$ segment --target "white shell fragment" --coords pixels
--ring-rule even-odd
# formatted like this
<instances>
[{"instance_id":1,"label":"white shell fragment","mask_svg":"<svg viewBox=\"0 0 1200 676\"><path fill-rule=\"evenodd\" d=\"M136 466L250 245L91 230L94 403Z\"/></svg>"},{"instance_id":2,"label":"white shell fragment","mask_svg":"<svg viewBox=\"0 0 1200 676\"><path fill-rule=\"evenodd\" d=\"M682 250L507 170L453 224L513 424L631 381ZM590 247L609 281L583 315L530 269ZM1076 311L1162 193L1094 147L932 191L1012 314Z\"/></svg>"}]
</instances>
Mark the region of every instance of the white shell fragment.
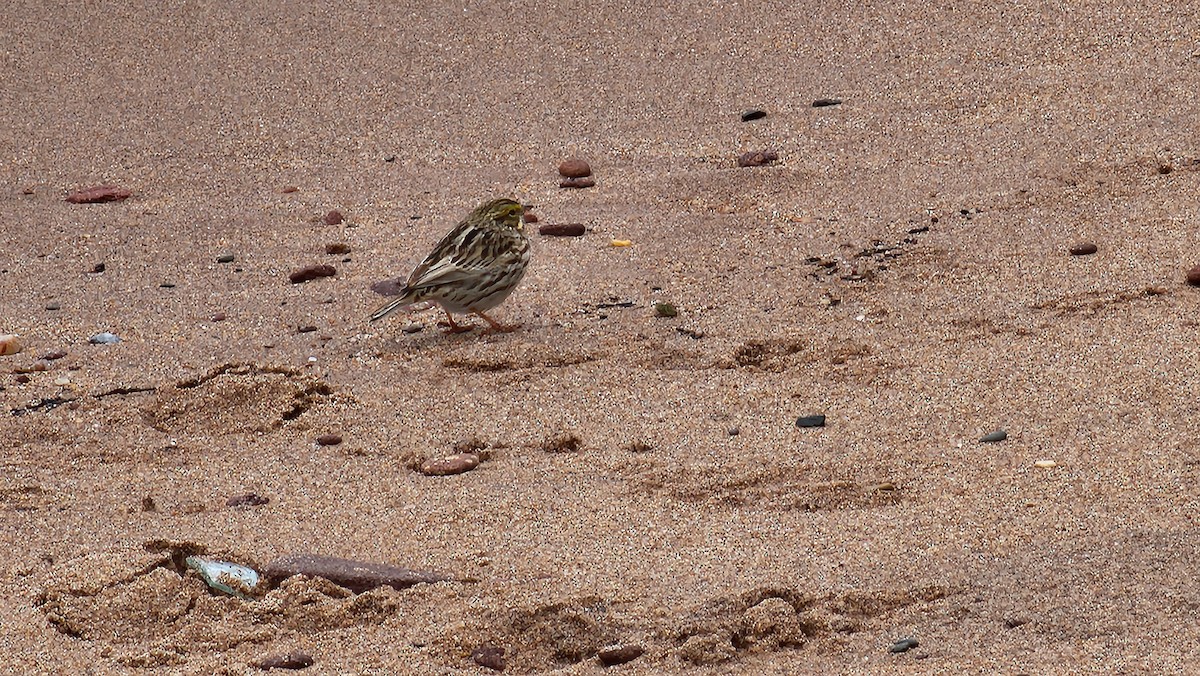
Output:
<instances>
[{"instance_id":1,"label":"white shell fragment","mask_svg":"<svg viewBox=\"0 0 1200 676\"><path fill-rule=\"evenodd\" d=\"M16 334L0 334L0 356L6 356L16 354L22 351L23 346Z\"/></svg>"},{"instance_id":2,"label":"white shell fragment","mask_svg":"<svg viewBox=\"0 0 1200 676\"><path fill-rule=\"evenodd\" d=\"M260 576L256 571L248 567L228 562L216 560L198 556L190 556L185 559L187 567L192 570L196 571L209 587L228 594L248 599L255 595L260 582Z\"/></svg>"},{"instance_id":3,"label":"white shell fragment","mask_svg":"<svg viewBox=\"0 0 1200 676\"><path fill-rule=\"evenodd\" d=\"M119 342L120 340L118 336L112 333L106 332L93 335L89 338L89 342L93 344L114 344Z\"/></svg>"},{"instance_id":4,"label":"white shell fragment","mask_svg":"<svg viewBox=\"0 0 1200 676\"><path fill-rule=\"evenodd\" d=\"M1034 462L1035 467L1046 469L1053 468L1057 466L1057 462L1053 460L1038 460Z\"/></svg>"}]
</instances>

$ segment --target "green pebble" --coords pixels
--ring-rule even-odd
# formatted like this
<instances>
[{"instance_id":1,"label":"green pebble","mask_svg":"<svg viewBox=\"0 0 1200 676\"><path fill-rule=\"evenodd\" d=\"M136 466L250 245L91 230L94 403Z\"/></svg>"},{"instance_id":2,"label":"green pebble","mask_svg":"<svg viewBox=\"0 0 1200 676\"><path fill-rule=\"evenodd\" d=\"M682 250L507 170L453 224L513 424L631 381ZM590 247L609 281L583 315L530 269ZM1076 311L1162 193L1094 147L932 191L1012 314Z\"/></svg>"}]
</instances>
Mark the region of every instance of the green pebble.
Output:
<instances>
[{"instance_id":1,"label":"green pebble","mask_svg":"<svg viewBox=\"0 0 1200 676\"><path fill-rule=\"evenodd\" d=\"M678 312L675 306L669 303L664 302L655 303L655 315L662 318L672 318L677 316Z\"/></svg>"}]
</instances>

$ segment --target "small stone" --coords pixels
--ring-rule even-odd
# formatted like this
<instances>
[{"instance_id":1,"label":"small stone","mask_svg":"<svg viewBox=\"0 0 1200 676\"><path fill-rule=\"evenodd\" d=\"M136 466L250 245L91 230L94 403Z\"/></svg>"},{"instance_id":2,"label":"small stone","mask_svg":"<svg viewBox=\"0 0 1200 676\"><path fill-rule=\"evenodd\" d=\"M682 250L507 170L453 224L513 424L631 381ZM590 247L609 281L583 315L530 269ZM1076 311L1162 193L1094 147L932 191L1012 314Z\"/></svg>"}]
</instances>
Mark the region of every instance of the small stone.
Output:
<instances>
[{"instance_id":1,"label":"small stone","mask_svg":"<svg viewBox=\"0 0 1200 676\"><path fill-rule=\"evenodd\" d=\"M43 355L42 359L49 361L54 361L66 357L68 353L64 350L52 350L44 355Z\"/></svg>"},{"instance_id":2,"label":"small stone","mask_svg":"<svg viewBox=\"0 0 1200 676\"><path fill-rule=\"evenodd\" d=\"M210 321L217 322L226 321L227 317L226 313L222 312L218 312L210 315Z\"/></svg>"},{"instance_id":3,"label":"small stone","mask_svg":"<svg viewBox=\"0 0 1200 676\"><path fill-rule=\"evenodd\" d=\"M332 210L323 216L322 222L327 225L338 225L342 223L344 219L343 215L337 210Z\"/></svg>"},{"instance_id":4,"label":"small stone","mask_svg":"<svg viewBox=\"0 0 1200 676\"><path fill-rule=\"evenodd\" d=\"M269 503L269 498L253 493L248 493L242 495L231 497L226 500L226 506L231 507L252 507L264 505Z\"/></svg>"},{"instance_id":5,"label":"small stone","mask_svg":"<svg viewBox=\"0 0 1200 676\"><path fill-rule=\"evenodd\" d=\"M559 185L562 188L579 189L593 187L596 182L591 178L585 177L583 178L567 178L561 181Z\"/></svg>"},{"instance_id":6,"label":"small stone","mask_svg":"<svg viewBox=\"0 0 1200 676\"><path fill-rule=\"evenodd\" d=\"M536 213L535 213L527 209L524 211L523 218L527 224L534 224L539 222L539 218Z\"/></svg>"},{"instance_id":7,"label":"small stone","mask_svg":"<svg viewBox=\"0 0 1200 676\"><path fill-rule=\"evenodd\" d=\"M1160 164L1157 169L1158 174L1163 175L1170 174L1173 170L1172 165L1168 164Z\"/></svg>"},{"instance_id":8,"label":"small stone","mask_svg":"<svg viewBox=\"0 0 1200 676\"><path fill-rule=\"evenodd\" d=\"M312 666L315 662L313 656L301 651L293 651L288 653L270 656L262 658L254 662L254 666L262 670L281 669L299 670Z\"/></svg>"},{"instance_id":9,"label":"small stone","mask_svg":"<svg viewBox=\"0 0 1200 676\"><path fill-rule=\"evenodd\" d=\"M813 100L812 107L816 108L821 107L825 107L838 105L844 102L840 99L832 98L825 98L821 99Z\"/></svg>"},{"instance_id":10,"label":"small stone","mask_svg":"<svg viewBox=\"0 0 1200 676\"><path fill-rule=\"evenodd\" d=\"M295 186L286 186L281 189L281 193L288 194L298 192L299 188Z\"/></svg>"},{"instance_id":11,"label":"small stone","mask_svg":"<svg viewBox=\"0 0 1200 676\"><path fill-rule=\"evenodd\" d=\"M92 267L91 273L95 274L99 274L105 272L106 268L106 264L103 262L99 262Z\"/></svg>"},{"instance_id":12,"label":"small stone","mask_svg":"<svg viewBox=\"0 0 1200 676\"><path fill-rule=\"evenodd\" d=\"M324 277L331 277L336 275L336 270L333 266L325 264L319 265L312 265L304 267L292 272L289 276L290 283L297 284Z\"/></svg>"},{"instance_id":13,"label":"small stone","mask_svg":"<svg viewBox=\"0 0 1200 676\"><path fill-rule=\"evenodd\" d=\"M24 346L17 335L13 334L0 334L0 356L7 356L16 354L22 351Z\"/></svg>"},{"instance_id":14,"label":"small stone","mask_svg":"<svg viewBox=\"0 0 1200 676\"><path fill-rule=\"evenodd\" d=\"M1007 437L1007 431L1000 429L987 434L980 438L980 443L997 443L1006 439Z\"/></svg>"},{"instance_id":15,"label":"small stone","mask_svg":"<svg viewBox=\"0 0 1200 676\"><path fill-rule=\"evenodd\" d=\"M430 584L450 579L432 572L412 570L389 565L311 554L293 554L275 559L266 568L265 576L274 583L296 575L324 578L355 593L360 593L383 586L390 586L400 591L417 584Z\"/></svg>"},{"instance_id":16,"label":"small stone","mask_svg":"<svg viewBox=\"0 0 1200 676\"><path fill-rule=\"evenodd\" d=\"M631 240L617 239L613 239L610 243L611 246L620 248L623 247L629 247L633 244Z\"/></svg>"},{"instance_id":17,"label":"small stone","mask_svg":"<svg viewBox=\"0 0 1200 676\"><path fill-rule=\"evenodd\" d=\"M728 429L727 433L731 437L738 436L740 433L740 428L735 426Z\"/></svg>"},{"instance_id":18,"label":"small stone","mask_svg":"<svg viewBox=\"0 0 1200 676\"><path fill-rule=\"evenodd\" d=\"M1197 265L1189 270L1186 274L1187 283L1194 286L1200 286L1200 265Z\"/></svg>"},{"instance_id":19,"label":"small stone","mask_svg":"<svg viewBox=\"0 0 1200 676\"><path fill-rule=\"evenodd\" d=\"M120 338L115 334L107 332L102 332L92 336L87 340L92 344L114 344L120 342Z\"/></svg>"},{"instance_id":20,"label":"small stone","mask_svg":"<svg viewBox=\"0 0 1200 676\"><path fill-rule=\"evenodd\" d=\"M428 476L445 476L461 474L472 470L478 467L480 462L479 456L473 453L461 453L440 458L428 459L420 465L420 472Z\"/></svg>"},{"instance_id":21,"label":"small stone","mask_svg":"<svg viewBox=\"0 0 1200 676\"><path fill-rule=\"evenodd\" d=\"M796 427L801 428L809 428L824 427L826 423L826 416L823 414L812 414L798 417L795 423Z\"/></svg>"},{"instance_id":22,"label":"small stone","mask_svg":"<svg viewBox=\"0 0 1200 676\"><path fill-rule=\"evenodd\" d=\"M503 671L506 667L506 662L504 657L505 649L501 647L484 644L479 646L472 651L471 658L477 665L497 671Z\"/></svg>"},{"instance_id":23,"label":"small stone","mask_svg":"<svg viewBox=\"0 0 1200 676\"><path fill-rule=\"evenodd\" d=\"M414 322L412 322L407 324L401 329L403 333L408 334L414 334L420 332L424 329L424 325Z\"/></svg>"},{"instance_id":24,"label":"small stone","mask_svg":"<svg viewBox=\"0 0 1200 676\"><path fill-rule=\"evenodd\" d=\"M141 501L141 512L157 512L157 506L155 500L150 496L144 496Z\"/></svg>"},{"instance_id":25,"label":"small stone","mask_svg":"<svg viewBox=\"0 0 1200 676\"><path fill-rule=\"evenodd\" d=\"M1096 244L1089 242L1080 242L1070 247L1069 253L1074 256L1085 256L1097 253L1098 249Z\"/></svg>"},{"instance_id":26,"label":"small stone","mask_svg":"<svg viewBox=\"0 0 1200 676\"><path fill-rule=\"evenodd\" d=\"M641 646L634 644L616 646L600 650L597 654L598 658L603 665L607 667L627 663L641 656L645 653L645 649Z\"/></svg>"},{"instance_id":27,"label":"small stone","mask_svg":"<svg viewBox=\"0 0 1200 676\"><path fill-rule=\"evenodd\" d=\"M64 387L70 384L70 379L66 376L61 376L54 379L53 384L59 387Z\"/></svg>"},{"instance_id":28,"label":"small stone","mask_svg":"<svg viewBox=\"0 0 1200 676\"><path fill-rule=\"evenodd\" d=\"M325 250L326 254L333 255L340 255L348 253L351 251L351 247L345 243L337 242L339 243L331 243L326 245Z\"/></svg>"},{"instance_id":29,"label":"small stone","mask_svg":"<svg viewBox=\"0 0 1200 676\"><path fill-rule=\"evenodd\" d=\"M119 201L126 199L132 195L131 191L111 185L98 185L73 192L66 196L65 200L71 203L80 204L86 204Z\"/></svg>"},{"instance_id":30,"label":"small stone","mask_svg":"<svg viewBox=\"0 0 1200 676\"><path fill-rule=\"evenodd\" d=\"M57 311L61 309L61 304L54 302L50 302L45 305L45 309L51 311Z\"/></svg>"},{"instance_id":31,"label":"small stone","mask_svg":"<svg viewBox=\"0 0 1200 676\"><path fill-rule=\"evenodd\" d=\"M406 278L397 278L385 280L372 284L370 288L374 292L380 295L387 296L392 296L401 295L406 285Z\"/></svg>"},{"instance_id":32,"label":"small stone","mask_svg":"<svg viewBox=\"0 0 1200 676\"><path fill-rule=\"evenodd\" d=\"M1035 467L1044 469L1048 469L1053 468L1057 466L1057 462L1053 460L1044 459L1042 460L1038 460L1034 462Z\"/></svg>"},{"instance_id":33,"label":"small stone","mask_svg":"<svg viewBox=\"0 0 1200 676\"><path fill-rule=\"evenodd\" d=\"M673 304L665 302L656 302L654 306L655 316L662 318L673 318L678 316L678 311Z\"/></svg>"},{"instance_id":34,"label":"small stone","mask_svg":"<svg viewBox=\"0 0 1200 676\"><path fill-rule=\"evenodd\" d=\"M538 230L539 234L544 236L565 237L577 237L582 236L587 232L583 223L568 223L566 224L547 224L539 226Z\"/></svg>"},{"instance_id":35,"label":"small stone","mask_svg":"<svg viewBox=\"0 0 1200 676\"><path fill-rule=\"evenodd\" d=\"M304 325L297 328L298 333L309 333L317 331L317 327L312 325Z\"/></svg>"},{"instance_id":36,"label":"small stone","mask_svg":"<svg viewBox=\"0 0 1200 676\"><path fill-rule=\"evenodd\" d=\"M30 376L22 373L16 376L15 381L20 384L28 384L31 380Z\"/></svg>"},{"instance_id":37,"label":"small stone","mask_svg":"<svg viewBox=\"0 0 1200 676\"><path fill-rule=\"evenodd\" d=\"M159 287L168 289L177 287L174 283L164 282L165 283L160 283Z\"/></svg>"},{"instance_id":38,"label":"small stone","mask_svg":"<svg viewBox=\"0 0 1200 676\"><path fill-rule=\"evenodd\" d=\"M231 253L225 253L220 255L216 258L216 262L222 264L232 263L235 259L235 255Z\"/></svg>"},{"instance_id":39,"label":"small stone","mask_svg":"<svg viewBox=\"0 0 1200 676\"><path fill-rule=\"evenodd\" d=\"M888 650L892 653L902 653L912 649L918 647L919 643L917 639L913 638L906 638L894 643Z\"/></svg>"},{"instance_id":40,"label":"small stone","mask_svg":"<svg viewBox=\"0 0 1200 676\"><path fill-rule=\"evenodd\" d=\"M778 160L778 155L775 151L766 150L747 152L739 156L737 162L739 167L756 167L769 165Z\"/></svg>"},{"instance_id":41,"label":"small stone","mask_svg":"<svg viewBox=\"0 0 1200 676\"><path fill-rule=\"evenodd\" d=\"M560 163L558 170L561 175L567 178L580 178L587 177L592 175L592 170L589 164L585 161L579 158L571 158Z\"/></svg>"},{"instance_id":42,"label":"small stone","mask_svg":"<svg viewBox=\"0 0 1200 676\"><path fill-rule=\"evenodd\" d=\"M334 433L326 433L316 437L316 443L321 446L330 446L342 444L343 439L341 435Z\"/></svg>"},{"instance_id":43,"label":"small stone","mask_svg":"<svg viewBox=\"0 0 1200 676\"><path fill-rule=\"evenodd\" d=\"M741 113L741 121L746 122L757 120L766 117L767 113L765 111L758 109L751 109Z\"/></svg>"}]
</instances>

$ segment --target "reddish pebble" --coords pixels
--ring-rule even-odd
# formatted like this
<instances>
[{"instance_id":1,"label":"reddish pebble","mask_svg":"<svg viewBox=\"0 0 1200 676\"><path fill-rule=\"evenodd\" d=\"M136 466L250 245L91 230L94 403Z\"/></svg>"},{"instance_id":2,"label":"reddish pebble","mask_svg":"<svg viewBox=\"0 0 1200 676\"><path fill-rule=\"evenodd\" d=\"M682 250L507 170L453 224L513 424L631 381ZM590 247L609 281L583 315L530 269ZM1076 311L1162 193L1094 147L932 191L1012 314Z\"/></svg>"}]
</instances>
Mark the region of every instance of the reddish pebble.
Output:
<instances>
[{"instance_id":1,"label":"reddish pebble","mask_svg":"<svg viewBox=\"0 0 1200 676\"><path fill-rule=\"evenodd\" d=\"M243 507L241 506L251 507L264 505L269 503L269 498L253 493L246 494L232 497L226 500L226 505L230 507Z\"/></svg>"},{"instance_id":2,"label":"reddish pebble","mask_svg":"<svg viewBox=\"0 0 1200 676\"><path fill-rule=\"evenodd\" d=\"M577 158L571 158L564 161L559 165L558 170L561 175L568 178L582 178L592 175L592 170L589 164L584 160Z\"/></svg>"},{"instance_id":3,"label":"reddish pebble","mask_svg":"<svg viewBox=\"0 0 1200 676\"><path fill-rule=\"evenodd\" d=\"M1098 249L1096 244L1089 242L1081 242L1070 247L1069 253L1074 256L1085 256L1097 253Z\"/></svg>"},{"instance_id":4,"label":"reddish pebble","mask_svg":"<svg viewBox=\"0 0 1200 676\"><path fill-rule=\"evenodd\" d=\"M287 194L294 193L298 191L298 187L294 186L287 186L281 189L281 193Z\"/></svg>"},{"instance_id":5,"label":"reddish pebble","mask_svg":"<svg viewBox=\"0 0 1200 676\"><path fill-rule=\"evenodd\" d=\"M217 312L210 316L210 321L217 322L224 321L227 317L226 313L222 312Z\"/></svg>"},{"instance_id":6,"label":"reddish pebble","mask_svg":"<svg viewBox=\"0 0 1200 676\"><path fill-rule=\"evenodd\" d=\"M349 253L351 249L347 243L331 243L326 245L325 252L330 255L340 255Z\"/></svg>"},{"instance_id":7,"label":"reddish pebble","mask_svg":"<svg viewBox=\"0 0 1200 676\"><path fill-rule=\"evenodd\" d=\"M776 152L767 150L769 151L762 151L748 152L741 155L737 161L739 167L754 167L768 165L778 160L778 156Z\"/></svg>"},{"instance_id":8,"label":"reddish pebble","mask_svg":"<svg viewBox=\"0 0 1200 676\"><path fill-rule=\"evenodd\" d=\"M597 657L604 666L613 666L629 662L643 655L646 651L641 646L632 644L605 649L598 652Z\"/></svg>"},{"instance_id":9,"label":"reddish pebble","mask_svg":"<svg viewBox=\"0 0 1200 676\"><path fill-rule=\"evenodd\" d=\"M582 223L569 223L567 224L548 224L540 226L538 230L539 235L561 237L574 237L583 236L587 230Z\"/></svg>"},{"instance_id":10,"label":"reddish pebble","mask_svg":"<svg viewBox=\"0 0 1200 676\"><path fill-rule=\"evenodd\" d=\"M503 671L506 667L506 662L504 658L505 648L494 646L484 644L477 647L472 653L471 658L477 665L497 671Z\"/></svg>"},{"instance_id":11,"label":"reddish pebble","mask_svg":"<svg viewBox=\"0 0 1200 676\"><path fill-rule=\"evenodd\" d=\"M30 383L31 379L28 375L24 374L18 374L15 379L17 383L21 384L25 384Z\"/></svg>"},{"instance_id":12,"label":"reddish pebble","mask_svg":"<svg viewBox=\"0 0 1200 676\"><path fill-rule=\"evenodd\" d=\"M1200 286L1200 264L1188 270L1186 277L1188 284L1195 286Z\"/></svg>"},{"instance_id":13,"label":"reddish pebble","mask_svg":"<svg viewBox=\"0 0 1200 676\"><path fill-rule=\"evenodd\" d=\"M289 275L289 279L293 284L297 284L324 277L331 277L336 275L336 270L332 265L323 264L321 265L312 265L296 270Z\"/></svg>"},{"instance_id":14,"label":"reddish pebble","mask_svg":"<svg viewBox=\"0 0 1200 676\"><path fill-rule=\"evenodd\" d=\"M333 433L325 433L316 438L316 444L323 446L329 446L341 444L343 439L340 435Z\"/></svg>"},{"instance_id":15,"label":"reddish pebble","mask_svg":"<svg viewBox=\"0 0 1200 676\"><path fill-rule=\"evenodd\" d=\"M531 224L539 222L539 218L533 211L526 210L524 213L524 218L525 222Z\"/></svg>"},{"instance_id":16,"label":"reddish pebble","mask_svg":"<svg viewBox=\"0 0 1200 676\"><path fill-rule=\"evenodd\" d=\"M560 188L574 188L578 189L592 187L596 184L592 178L568 178L560 182Z\"/></svg>"},{"instance_id":17,"label":"reddish pebble","mask_svg":"<svg viewBox=\"0 0 1200 676\"><path fill-rule=\"evenodd\" d=\"M111 202L124 200L132 195L131 191L111 185L98 185L73 192L66 196L65 201L78 204Z\"/></svg>"},{"instance_id":18,"label":"reddish pebble","mask_svg":"<svg viewBox=\"0 0 1200 676\"><path fill-rule=\"evenodd\" d=\"M328 225L340 225L343 221L343 215L337 210L331 210L322 218L322 222Z\"/></svg>"},{"instance_id":19,"label":"reddish pebble","mask_svg":"<svg viewBox=\"0 0 1200 676\"><path fill-rule=\"evenodd\" d=\"M263 670L278 669L288 669L297 670L306 668L314 664L314 658L310 655L306 653L298 651L294 651L289 653L264 657L255 662L254 665Z\"/></svg>"},{"instance_id":20,"label":"reddish pebble","mask_svg":"<svg viewBox=\"0 0 1200 676\"><path fill-rule=\"evenodd\" d=\"M426 460L420 467L421 473L430 476L445 476L461 474L472 470L478 467L480 461L478 455L471 453L462 453L444 457Z\"/></svg>"},{"instance_id":21,"label":"reddish pebble","mask_svg":"<svg viewBox=\"0 0 1200 676\"><path fill-rule=\"evenodd\" d=\"M49 352L43 355L42 359L49 361L52 361L66 357L68 353L64 350L59 349Z\"/></svg>"}]
</instances>

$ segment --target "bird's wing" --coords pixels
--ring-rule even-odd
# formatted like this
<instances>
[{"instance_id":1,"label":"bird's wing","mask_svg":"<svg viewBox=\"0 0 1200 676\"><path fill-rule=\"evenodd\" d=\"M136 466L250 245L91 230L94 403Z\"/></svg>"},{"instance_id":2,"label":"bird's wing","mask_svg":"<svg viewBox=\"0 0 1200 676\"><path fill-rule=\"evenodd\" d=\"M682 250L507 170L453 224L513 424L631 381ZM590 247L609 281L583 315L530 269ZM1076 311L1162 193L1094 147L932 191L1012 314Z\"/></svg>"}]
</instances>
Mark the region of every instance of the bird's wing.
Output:
<instances>
[{"instance_id":1,"label":"bird's wing","mask_svg":"<svg viewBox=\"0 0 1200 676\"><path fill-rule=\"evenodd\" d=\"M504 239L502 234L489 229L470 227L461 224L443 238L425 260L414 270L407 283L408 289L413 290L457 282L474 277L495 265L495 254L504 250Z\"/></svg>"}]
</instances>

